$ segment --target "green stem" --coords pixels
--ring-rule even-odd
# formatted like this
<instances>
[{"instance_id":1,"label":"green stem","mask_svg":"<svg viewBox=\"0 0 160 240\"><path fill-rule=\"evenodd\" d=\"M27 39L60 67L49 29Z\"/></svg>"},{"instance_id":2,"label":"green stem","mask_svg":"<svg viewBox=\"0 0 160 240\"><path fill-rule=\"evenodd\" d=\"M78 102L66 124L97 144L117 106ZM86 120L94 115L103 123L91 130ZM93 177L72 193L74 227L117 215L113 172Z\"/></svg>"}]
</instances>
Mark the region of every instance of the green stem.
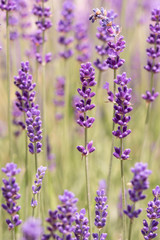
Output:
<instances>
[{"instance_id":1,"label":"green stem","mask_svg":"<svg viewBox=\"0 0 160 240\"><path fill-rule=\"evenodd\" d=\"M111 150L110 157L109 168L107 180L107 196L109 200L109 193L110 187L111 175L112 169L113 157L114 141L114 137L112 134L112 141ZM114 97L115 95L116 89L116 85L114 81L113 91ZM114 69L114 79L116 79L116 69ZM114 130L115 124L113 121L112 130L113 132ZM113 118L115 114L115 111L113 108Z\"/></svg>"},{"instance_id":2,"label":"green stem","mask_svg":"<svg viewBox=\"0 0 160 240\"><path fill-rule=\"evenodd\" d=\"M98 75L98 85L97 83L98 87L99 88L101 84L101 80L102 72L103 71L99 70Z\"/></svg>"},{"instance_id":3,"label":"green stem","mask_svg":"<svg viewBox=\"0 0 160 240\"><path fill-rule=\"evenodd\" d=\"M86 184L87 198L88 214L89 223L90 231L90 236L92 236L92 229L91 218L91 214L90 199L90 190L89 175L89 170L88 161L88 157L89 156L85 155L85 172ZM85 150L87 146L87 129L85 126ZM86 112L84 112L84 122L86 119ZM86 98L85 100L85 105L86 103ZM90 238L91 240L91 237Z\"/></svg>"},{"instance_id":4,"label":"green stem","mask_svg":"<svg viewBox=\"0 0 160 240\"><path fill-rule=\"evenodd\" d=\"M37 155L36 142L34 144L35 158L35 172L37 172L37 167L38 169L37 165L38 167L37 162Z\"/></svg>"},{"instance_id":5,"label":"green stem","mask_svg":"<svg viewBox=\"0 0 160 240\"><path fill-rule=\"evenodd\" d=\"M11 97L10 99L11 93L11 89L10 72L10 38L9 21L9 13L10 12L6 11L6 42L7 40L6 45L6 51L7 57L6 62L7 76L7 80L8 96L8 131L9 147L9 156L11 162L12 159L12 154L11 137L11 110L10 112L11 104Z\"/></svg>"},{"instance_id":6,"label":"green stem","mask_svg":"<svg viewBox=\"0 0 160 240\"><path fill-rule=\"evenodd\" d=\"M132 230L133 223L133 219L130 219L129 227L129 231L128 240L131 240Z\"/></svg>"},{"instance_id":7,"label":"green stem","mask_svg":"<svg viewBox=\"0 0 160 240\"><path fill-rule=\"evenodd\" d=\"M28 138L27 133L25 128L25 186L27 190L28 182ZM24 123L26 123L26 114L24 111Z\"/></svg>"},{"instance_id":8,"label":"green stem","mask_svg":"<svg viewBox=\"0 0 160 240\"><path fill-rule=\"evenodd\" d=\"M151 103L149 102L147 107L147 111L145 123L147 125L149 121L150 113L150 107ZM152 92L153 84L154 77L154 73L152 71L151 76L150 88L150 92ZM153 64L154 66L154 61Z\"/></svg>"},{"instance_id":9,"label":"green stem","mask_svg":"<svg viewBox=\"0 0 160 240\"><path fill-rule=\"evenodd\" d=\"M123 164L124 160L121 159L120 161L121 175L122 192L122 211L126 208L125 203L125 187L124 172L124 168ZM123 240L125 240L126 234L126 217L124 213L123 214L123 218L122 216L123 220ZM120 143L121 153L120 155L122 155L123 149L123 141L124 140L120 139Z\"/></svg>"}]
</instances>

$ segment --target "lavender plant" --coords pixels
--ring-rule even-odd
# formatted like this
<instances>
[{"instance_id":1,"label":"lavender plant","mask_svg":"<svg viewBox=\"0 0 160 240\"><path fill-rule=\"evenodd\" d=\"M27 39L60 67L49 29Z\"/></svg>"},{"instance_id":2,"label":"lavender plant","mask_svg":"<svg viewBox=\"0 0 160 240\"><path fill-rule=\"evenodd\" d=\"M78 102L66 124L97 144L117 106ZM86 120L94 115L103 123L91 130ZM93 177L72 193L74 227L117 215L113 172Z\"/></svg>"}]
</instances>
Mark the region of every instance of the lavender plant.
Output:
<instances>
[{"instance_id":1,"label":"lavender plant","mask_svg":"<svg viewBox=\"0 0 160 240\"><path fill-rule=\"evenodd\" d=\"M80 210L80 213L76 212L75 217L75 221L76 225L74 231L75 236L77 240L83 239L84 240L88 240L90 235L88 223L89 223L88 219L85 217L86 211L84 208Z\"/></svg>"},{"instance_id":2,"label":"lavender plant","mask_svg":"<svg viewBox=\"0 0 160 240\"><path fill-rule=\"evenodd\" d=\"M5 167L5 168L0 169L6 174L7 179L3 178L3 182L4 186L0 189L2 189L2 194L6 202L6 204L2 204L2 208L10 215L10 219L6 219L6 223L8 224L8 229L14 231L15 227L21 224L22 222L19 218L19 214L18 214L21 207L17 205L17 200L20 199L21 195L18 193L20 189L17 183L16 184L16 180L15 176L20 173L20 169L18 169L16 164L12 163L7 163Z\"/></svg>"},{"instance_id":3,"label":"lavender plant","mask_svg":"<svg viewBox=\"0 0 160 240\"><path fill-rule=\"evenodd\" d=\"M101 231L105 226L106 225L107 211L108 205L106 205L107 199L107 197L105 195L105 190L103 189L99 190L97 190L97 196L95 198L96 205L95 206L95 221L94 223L95 225L98 229L98 233L93 233L93 239L98 240L105 240L107 236L107 234L105 233L101 233Z\"/></svg>"},{"instance_id":4,"label":"lavender plant","mask_svg":"<svg viewBox=\"0 0 160 240\"><path fill-rule=\"evenodd\" d=\"M34 210L38 203L36 199L36 195L37 197L38 195L39 194L42 187L42 181L45 175L45 173L47 169L47 167L40 166L37 170L36 177L34 183L34 185L32 187L33 197L31 203L31 207L32 205L33 211L32 216L34 216Z\"/></svg>"},{"instance_id":5,"label":"lavender plant","mask_svg":"<svg viewBox=\"0 0 160 240\"><path fill-rule=\"evenodd\" d=\"M38 104L36 105L35 105L27 111L27 117L26 121L27 129L27 134L29 138L30 142L28 146L29 148L30 153L35 154L35 171L37 168L37 153L39 153L41 152L42 144L40 141L42 140L42 131L41 129L42 123L40 115L40 112Z\"/></svg>"},{"instance_id":6,"label":"lavender plant","mask_svg":"<svg viewBox=\"0 0 160 240\"><path fill-rule=\"evenodd\" d=\"M128 193L130 197L130 200L134 203L131 205L127 204L127 209L123 212L130 218L129 231L128 236L128 240L131 240L132 228L134 218L138 218L139 214L141 213L142 209L137 209L136 211L136 204L137 202L146 198L146 195L143 194L143 191L148 189L149 187L148 177L151 173L151 171L147 169L147 164L146 164L139 162L140 163L136 163L134 168L131 168L131 170L134 175L132 180L131 181L131 189L128 190Z\"/></svg>"},{"instance_id":7,"label":"lavender plant","mask_svg":"<svg viewBox=\"0 0 160 240\"><path fill-rule=\"evenodd\" d=\"M149 202L148 204L148 208L146 209L147 213L147 217L150 219L150 223L148 225L148 223L144 218L143 223L143 227L141 231L143 236L145 240L149 240L155 238L157 235L156 230L157 232L158 228L159 221L156 220L160 218L160 199L159 201L160 193L160 187L157 185L155 189L152 190L153 196L154 196L154 200Z\"/></svg>"},{"instance_id":8,"label":"lavender plant","mask_svg":"<svg viewBox=\"0 0 160 240\"><path fill-rule=\"evenodd\" d=\"M61 204L56 207L58 208L54 211L49 210L49 217L45 220L49 223L49 227L47 227L47 229L49 232L49 234L44 234L42 238L42 240L47 240L52 238L55 239L73 239L72 236L73 231L74 233L75 228L73 225L74 222L76 218L75 215L77 208L76 204L78 200L73 193L68 191L69 190L65 190L63 195L60 195L59 198Z\"/></svg>"},{"instance_id":9,"label":"lavender plant","mask_svg":"<svg viewBox=\"0 0 160 240\"><path fill-rule=\"evenodd\" d=\"M114 79L116 79L117 71L120 67L124 64L125 60L120 58L120 54L123 50L125 47L125 43L124 38L123 36L119 36L121 30L119 26L114 23L113 22L113 21L116 16L116 14L112 11L108 11L108 12L103 8L102 7L100 11L98 8L94 9L93 8L93 13L94 14L90 15L89 21L90 19L94 23L97 19L100 20L100 26L101 24L100 32L102 31L105 37L104 41L107 41L107 48L105 45L105 55L107 51L108 57L105 61L105 66L109 67L109 68L113 69L114 73ZM110 182L112 169L113 154L112 156L114 145L114 137L112 137L111 153L110 158L109 168L107 182L107 193L109 197ZM111 92L111 98L112 96L112 99L115 94L116 90L116 84L114 81L113 88L113 95ZM114 131L115 124L113 120L112 132L113 131ZM113 110L113 119L115 116L115 110ZM101 50L102 49L98 47L97 49ZM104 62L103 61L102 66L104 66Z\"/></svg>"},{"instance_id":10,"label":"lavender plant","mask_svg":"<svg viewBox=\"0 0 160 240\"><path fill-rule=\"evenodd\" d=\"M34 89L36 86L35 82L34 84L33 81L32 76L29 72L30 69L29 62L22 62L21 64L21 68L18 73L18 76L15 76L14 79L15 79L14 82L15 86L20 90L15 92L17 98L16 101L16 105L21 112L22 112L24 116L24 120L21 124L25 130L26 128L26 115L27 111L34 106L34 100L36 92L35 93ZM25 154L25 161L26 175L25 179L26 183L26 187L28 184L28 146L27 134L26 132L25 141L25 147L26 145Z\"/></svg>"},{"instance_id":11,"label":"lavender plant","mask_svg":"<svg viewBox=\"0 0 160 240\"><path fill-rule=\"evenodd\" d=\"M81 64L80 73L80 78L82 86L82 89L78 88L77 90L79 94L82 98L76 105L76 109L81 113L78 120L77 121L78 124L85 129L84 136L84 146L81 145L77 146L78 152L79 150L82 154L82 158L84 155L85 160L85 164L86 184L87 196L88 214L90 230L91 235L92 235L91 224L91 219L90 198L90 191L89 182L88 155L94 151L96 150L93 146L93 141L88 142L87 134L88 130L93 124L95 120L93 117L88 117L87 112L91 110L96 106L91 102L95 94L90 88L96 85L95 76L95 71L91 64L89 62L85 64Z\"/></svg>"},{"instance_id":12,"label":"lavender plant","mask_svg":"<svg viewBox=\"0 0 160 240\"><path fill-rule=\"evenodd\" d=\"M146 50L148 58L147 64L144 68L149 72L150 72L151 79L150 80L150 91L146 91L146 94L143 94L142 97L146 102L148 106L147 107L147 112L146 119L145 123L147 124L149 120L149 116L150 108L151 103L158 97L159 93L157 92L155 92L154 82L155 74L159 73L160 71L160 64L159 60L160 52L159 48L160 42L159 27L160 29L160 10L158 9L153 9L151 13L151 19L153 22L153 26L151 23L149 27L151 32L147 40L148 43L151 44L151 47Z\"/></svg>"}]
</instances>

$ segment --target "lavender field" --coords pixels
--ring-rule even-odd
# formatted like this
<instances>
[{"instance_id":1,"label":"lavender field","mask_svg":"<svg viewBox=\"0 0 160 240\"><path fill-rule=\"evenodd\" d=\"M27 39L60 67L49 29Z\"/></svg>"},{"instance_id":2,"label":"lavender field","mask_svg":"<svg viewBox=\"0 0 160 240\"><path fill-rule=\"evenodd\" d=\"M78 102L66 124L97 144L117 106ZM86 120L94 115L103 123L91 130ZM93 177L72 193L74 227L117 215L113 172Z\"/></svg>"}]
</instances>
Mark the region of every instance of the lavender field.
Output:
<instances>
[{"instance_id":1,"label":"lavender field","mask_svg":"<svg viewBox=\"0 0 160 240\"><path fill-rule=\"evenodd\" d=\"M156 240L160 239L159 221L160 217L160 106L159 98L160 84L160 2L156 0L100 0L32 0L0 0L0 137L1 169L0 180L1 184L0 231L0 240L46 240L50 239L63 240L131 240L135 239Z\"/></svg>"}]
</instances>

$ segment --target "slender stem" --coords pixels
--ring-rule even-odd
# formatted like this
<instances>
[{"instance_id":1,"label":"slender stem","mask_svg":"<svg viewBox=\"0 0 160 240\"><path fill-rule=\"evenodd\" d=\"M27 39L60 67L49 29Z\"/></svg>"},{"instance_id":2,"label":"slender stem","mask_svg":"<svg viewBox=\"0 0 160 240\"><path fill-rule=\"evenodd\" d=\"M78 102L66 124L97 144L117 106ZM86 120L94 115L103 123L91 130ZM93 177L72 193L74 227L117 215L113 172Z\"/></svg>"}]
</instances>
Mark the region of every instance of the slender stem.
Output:
<instances>
[{"instance_id":1,"label":"slender stem","mask_svg":"<svg viewBox=\"0 0 160 240\"><path fill-rule=\"evenodd\" d=\"M113 157L114 141L114 137L112 134L112 141L111 150L110 157L109 168L107 180L107 194L109 200L109 193L110 187L111 175L112 169ZM114 96L115 95L116 89L116 85L114 81L113 92ZM114 69L114 79L116 79L116 69ZM113 132L114 130L115 124L113 121L112 130ZM115 111L113 108L113 118L115 114Z\"/></svg>"},{"instance_id":2,"label":"slender stem","mask_svg":"<svg viewBox=\"0 0 160 240\"><path fill-rule=\"evenodd\" d=\"M101 84L101 80L102 72L103 71L99 70L98 75L98 88L99 88Z\"/></svg>"},{"instance_id":3,"label":"slender stem","mask_svg":"<svg viewBox=\"0 0 160 240\"><path fill-rule=\"evenodd\" d=\"M132 233L133 219L130 219L129 227L129 231L128 240L131 240Z\"/></svg>"},{"instance_id":4,"label":"slender stem","mask_svg":"<svg viewBox=\"0 0 160 240\"><path fill-rule=\"evenodd\" d=\"M147 107L147 111L145 123L147 125L149 121L150 109L150 105L152 104L149 102ZM154 77L154 73L152 71L151 76L150 88L150 92L152 92L153 84ZM153 64L154 66L154 63Z\"/></svg>"},{"instance_id":5,"label":"slender stem","mask_svg":"<svg viewBox=\"0 0 160 240\"><path fill-rule=\"evenodd\" d=\"M88 157L89 156L85 155L85 171L86 185L87 197L88 213L89 224L90 230L90 236L92 236L92 229L91 218L92 220L91 215L90 199L90 191L89 176L89 170L88 161ZM85 126L85 149L87 146L87 129ZM86 119L86 112L84 112L84 122ZM85 105L86 103L86 98L85 100ZM91 240L91 237L90 238Z\"/></svg>"},{"instance_id":6,"label":"slender stem","mask_svg":"<svg viewBox=\"0 0 160 240\"><path fill-rule=\"evenodd\" d=\"M11 89L10 72L10 38L9 21L9 13L10 12L6 11L6 51L7 57L6 62L7 76L7 80L8 96L8 131L9 147L9 157L11 162L12 158L11 160L12 156L12 152L11 137L11 110L10 112L11 104L11 97L10 99L11 93Z\"/></svg>"},{"instance_id":7,"label":"slender stem","mask_svg":"<svg viewBox=\"0 0 160 240\"><path fill-rule=\"evenodd\" d=\"M25 186L27 190L28 182L28 138L27 133L25 128ZM26 125L26 114L24 111L24 122Z\"/></svg>"},{"instance_id":8,"label":"slender stem","mask_svg":"<svg viewBox=\"0 0 160 240\"><path fill-rule=\"evenodd\" d=\"M36 142L34 144L35 158L35 172L37 172L37 167L38 169L37 164L37 155Z\"/></svg>"},{"instance_id":9,"label":"slender stem","mask_svg":"<svg viewBox=\"0 0 160 240\"><path fill-rule=\"evenodd\" d=\"M126 207L125 204L125 187L124 172L124 165L123 167L124 160L121 159L120 161L121 175L122 192L122 209L123 211ZM126 234L126 217L124 213L123 212L123 217L122 215L123 221L123 240L125 240ZM119 155L122 155L123 149L123 141L121 137L120 142L121 154Z\"/></svg>"}]
</instances>

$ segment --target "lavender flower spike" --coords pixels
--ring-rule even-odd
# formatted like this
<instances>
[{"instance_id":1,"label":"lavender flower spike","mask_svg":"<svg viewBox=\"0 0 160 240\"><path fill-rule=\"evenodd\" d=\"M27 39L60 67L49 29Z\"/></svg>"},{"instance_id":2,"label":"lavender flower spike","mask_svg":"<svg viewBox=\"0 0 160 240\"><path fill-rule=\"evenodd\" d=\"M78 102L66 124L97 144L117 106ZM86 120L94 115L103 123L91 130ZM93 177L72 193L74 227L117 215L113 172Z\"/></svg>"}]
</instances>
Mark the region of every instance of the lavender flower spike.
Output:
<instances>
[{"instance_id":1,"label":"lavender flower spike","mask_svg":"<svg viewBox=\"0 0 160 240\"><path fill-rule=\"evenodd\" d=\"M22 233L23 235L22 240L39 240L43 233L43 229L41 225L41 220L37 219L30 217L32 218L27 219L27 221L23 224L22 229Z\"/></svg>"},{"instance_id":2,"label":"lavender flower spike","mask_svg":"<svg viewBox=\"0 0 160 240\"><path fill-rule=\"evenodd\" d=\"M40 191L42 186L42 181L45 175L45 174L47 167L40 166L37 171L36 176L36 180L35 178L34 185L32 187L33 196L32 200L31 205L34 209L35 206L36 208L37 202L35 199L35 195L39 194Z\"/></svg>"},{"instance_id":3,"label":"lavender flower spike","mask_svg":"<svg viewBox=\"0 0 160 240\"><path fill-rule=\"evenodd\" d=\"M141 212L142 211L141 209L135 210L135 203L146 198L146 197L143 193L143 191L149 188L149 185L148 178L151 173L151 171L147 169L147 164L142 163L140 162L141 163L136 163L134 168L131 168L131 170L134 175L132 181L131 179L132 188L128 190L128 191L130 198L130 199L133 203L133 205L129 205L127 206L127 210L124 210L124 212L130 219L137 218Z\"/></svg>"},{"instance_id":4,"label":"lavender flower spike","mask_svg":"<svg viewBox=\"0 0 160 240\"><path fill-rule=\"evenodd\" d=\"M154 198L152 202L151 200L148 204L148 207L146 211L147 211L147 216L150 220L150 225L144 218L143 223L143 229L141 231L143 236L145 240L149 240L155 238L157 235L157 233L155 233L158 229L158 227L159 221L156 220L160 218L160 199L159 201L160 195L160 187L158 186L156 186L156 188L152 190L152 191Z\"/></svg>"},{"instance_id":5,"label":"lavender flower spike","mask_svg":"<svg viewBox=\"0 0 160 240\"><path fill-rule=\"evenodd\" d=\"M53 211L50 210L49 213L49 218L46 219L46 221L51 225L47 228L50 234L44 234L42 238L42 240L47 240L51 238L56 239L62 239L60 236L63 236L63 239L68 239L69 240L73 239L72 236L73 231L74 233L75 227L73 224L76 218L75 215L77 208L76 204L78 200L73 193L68 191L69 190L65 190L63 195L60 195L59 198L61 204L57 206L57 210Z\"/></svg>"},{"instance_id":6,"label":"lavender flower spike","mask_svg":"<svg viewBox=\"0 0 160 240\"><path fill-rule=\"evenodd\" d=\"M77 240L83 239L84 240L88 240L90 235L89 230L88 222L89 224L89 222L87 218L85 217L86 211L85 209L81 209L80 213L77 212L75 215L75 219L76 225L74 232L75 235Z\"/></svg>"},{"instance_id":7,"label":"lavender flower spike","mask_svg":"<svg viewBox=\"0 0 160 240\"><path fill-rule=\"evenodd\" d=\"M99 190L97 190L97 196L95 198L96 203L95 208L95 221L94 223L96 227L97 227L99 232L100 232L101 229L105 227L106 223L107 215L108 214L107 211L108 205L106 205L107 199L106 195L105 194L105 190L103 189ZM102 233L100 237L101 240L105 240L107 236L107 234L106 233ZM98 235L99 237L98 233L93 233L93 239L97 240L99 239Z\"/></svg>"},{"instance_id":8,"label":"lavender flower spike","mask_svg":"<svg viewBox=\"0 0 160 240\"><path fill-rule=\"evenodd\" d=\"M91 91L91 87L95 86L96 85L95 76L95 71L90 62L89 62L85 64L81 64L80 73L80 78L82 86L81 90L79 87L77 90L79 94L82 98L76 104L76 110L80 113L78 117L77 123L82 127L87 129L88 128L92 127L93 124L95 120L93 117L90 117L87 115L88 111L92 110L95 106L96 105L92 104L92 97L96 96L95 95L95 93ZM87 143L85 147L81 146L77 146L77 148L82 154L82 156L86 155L94 151L95 149L96 148L92 147L93 141Z\"/></svg>"},{"instance_id":9,"label":"lavender flower spike","mask_svg":"<svg viewBox=\"0 0 160 240\"><path fill-rule=\"evenodd\" d=\"M2 172L4 172L8 178L9 179L4 179L2 180L4 185L1 189L2 189L2 194L6 201L6 204L2 204L2 208L7 211L10 215L10 219L6 219L6 223L8 224L8 229L10 230L21 224L22 221L19 218L19 217L18 213L21 208L21 207L17 205L17 200L20 199L21 195L18 193L20 188L16 182L16 178L15 177L20 171L20 169L17 169L17 165L13 163L7 163L5 168L2 168Z\"/></svg>"},{"instance_id":10,"label":"lavender flower spike","mask_svg":"<svg viewBox=\"0 0 160 240\"><path fill-rule=\"evenodd\" d=\"M29 150L33 155L35 152L40 154L42 145L40 141L41 141L42 137L42 132L41 127L42 123L40 115L40 111L38 110L39 106L37 105L36 105L30 109L27 113L27 117L26 121L27 127L27 134L30 140L30 142L28 146L29 148Z\"/></svg>"}]
</instances>

